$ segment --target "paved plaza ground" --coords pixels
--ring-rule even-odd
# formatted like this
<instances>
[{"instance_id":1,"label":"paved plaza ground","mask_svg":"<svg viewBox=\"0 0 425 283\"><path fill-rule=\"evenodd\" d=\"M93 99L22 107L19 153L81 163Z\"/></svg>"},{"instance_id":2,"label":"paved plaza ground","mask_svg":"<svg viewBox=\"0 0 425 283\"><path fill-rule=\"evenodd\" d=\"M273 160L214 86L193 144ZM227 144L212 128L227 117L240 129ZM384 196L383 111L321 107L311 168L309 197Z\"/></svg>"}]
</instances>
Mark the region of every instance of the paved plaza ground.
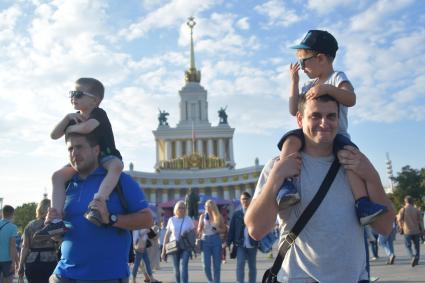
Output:
<instances>
[{"instance_id":1,"label":"paved plaza ground","mask_svg":"<svg viewBox=\"0 0 425 283\"><path fill-rule=\"evenodd\" d=\"M425 245L421 245L422 256L419 265L413 268L410 265L410 260L406 254L404 247L402 236L397 235L397 240L394 242L396 257L394 265L386 265L387 258L383 249L379 247L379 258L375 261L371 261L371 269L372 277L379 277L378 282L395 283L402 283L406 282L413 283L425 282ZM202 263L199 256L195 259L190 261L189 266L189 282L198 283L202 283L206 282L202 267ZM232 283L236 282L236 260L228 260L227 263L222 265L221 283ZM174 282L171 260L169 262L161 265L161 270L155 272L155 276L158 280L162 280L164 283L169 282ZM257 282L260 282L263 272L272 265L274 259L269 259L266 254L258 253L257 262ZM138 277L138 283L143 281L142 277ZM246 270L245 277L245 281L247 280L248 270ZM276 247L273 254L276 255Z\"/></svg>"},{"instance_id":2,"label":"paved plaza ground","mask_svg":"<svg viewBox=\"0 0 425 283\"><path fill-rule=\"evenodd\" d=\"M410 260L407 256L404 248L403 239L400 235L397 235L397 240L394 242L396 257L394 265L386 265L386 256L381 246L379 252L380 258L371 262L371 269L372 277L379 278L378 282L389 283L414 283L425 282L425 245L421 245L422 256L418 266L412 268L410 265ZM202 267L200 256L195 259L190 261L189 266L189 282L196 283L202 283L206 282ZM232 260L228 259L227 263L222 265L221 280L222 283L234 283L236 280L236 260ZM154 273L156 278L166 283L170 283L174 282L174 278L171 260L167 263L161 263L161 269ZM257 282L260 282L262 275L266 269L272 265L274 259L269 259L266 254L258 253L257 262ZM142 276L138 273L137 283L143 282ZM274 256L276 253L276 246L274 250ZM246 280L248 275L246 269Z\"/></svg>"}]
</instances>

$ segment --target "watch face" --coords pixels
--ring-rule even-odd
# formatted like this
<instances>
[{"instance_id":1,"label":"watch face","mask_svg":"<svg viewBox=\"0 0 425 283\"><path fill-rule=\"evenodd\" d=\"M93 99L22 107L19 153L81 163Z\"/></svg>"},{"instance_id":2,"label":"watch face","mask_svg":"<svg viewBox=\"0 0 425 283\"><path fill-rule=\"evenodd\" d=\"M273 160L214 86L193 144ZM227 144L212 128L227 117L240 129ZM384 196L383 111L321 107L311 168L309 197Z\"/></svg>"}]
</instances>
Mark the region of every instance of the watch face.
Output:
<instances>
[{"instance_id":1,"label":"watch face","mask_svg":"<svg viewBox=\"0 0 425 283\"><path fill-rule=\"evenodd\" d=\"M117 220L117 216L114 214L113 213L110 217L110 218L112 222L116 222Z\"/></svg>"}]
</instances>

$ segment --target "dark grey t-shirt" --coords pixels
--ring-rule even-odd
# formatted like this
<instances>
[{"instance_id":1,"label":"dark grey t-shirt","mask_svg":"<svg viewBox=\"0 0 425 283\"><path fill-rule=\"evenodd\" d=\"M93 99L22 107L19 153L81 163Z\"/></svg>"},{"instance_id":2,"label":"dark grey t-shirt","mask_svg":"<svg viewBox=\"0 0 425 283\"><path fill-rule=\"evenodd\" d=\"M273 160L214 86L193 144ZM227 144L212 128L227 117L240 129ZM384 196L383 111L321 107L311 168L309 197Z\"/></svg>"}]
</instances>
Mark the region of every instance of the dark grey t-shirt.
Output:
<instances>
[{"instance_id":1,"label":"dark grey t-shirt","mask_svg":"<svg viewBox=\"0 0 425 283\"><path fill-rule=\"evenodd\" d=\"M323 282L329 283L356 282L367 278L365 245L363 235L363 229L358 222L354 207L354 199L343 169L340 169L327 195L308 223L297 238L294 245L287 253L278 276L279 282L298 283ZM281 238L289 232L305 208L312 199L319 188L330 167L334 157L314 158L302 152L302 166L300 176L293 181L301 195L301 202L285 210L279 215ZM254 198L261 192L274 163L274 159L266 164L260 176L255 193Z\"/></svg>"}]
</instances>

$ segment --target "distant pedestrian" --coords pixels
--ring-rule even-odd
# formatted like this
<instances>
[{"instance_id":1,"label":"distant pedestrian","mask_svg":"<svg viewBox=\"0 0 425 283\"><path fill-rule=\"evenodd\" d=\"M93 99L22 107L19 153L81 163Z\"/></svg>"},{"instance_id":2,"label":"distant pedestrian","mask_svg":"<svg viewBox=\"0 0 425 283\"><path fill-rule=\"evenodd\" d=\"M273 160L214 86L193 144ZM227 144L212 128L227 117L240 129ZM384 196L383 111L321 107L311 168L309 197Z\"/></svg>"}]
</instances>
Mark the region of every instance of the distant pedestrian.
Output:
<instances>
[{"instance_id":1,"label":"distant pedestrian","mask_svg":"<svg viewBox=\"0 0 425 283\"><path fill-rule=\"evenodd\" d=\"M53 240L49 237L33 237L36 232L43 228L46 216L51 205L51 201L48 199L43 199L38 205L36 211L36 219L28 223L24 230L20 262L18 270L19 277L22 281L25 273L28 283L48 283L50 275L52 274L56 266L58 260L57 257L57 251L58 243Z\"/></svg>"},{"instance_id":2,"label":"distant pedestrian","mask_svg":"<svg viewBox=\"0 0 425 283\"><path fill-rule=\"evenodd\" d=\"M0 279L3 278L3 283L12 283L14 273L18 264L18 259L17 255L16 244L17 226L12 223L14 212L14 208L9 205L5 205L2 210L3 217L0 221Z\"/></svg>"},{"instance_id":3,"label":"distant pedestrian","mask_svg":"<svg viewBox=\"0 0 425 283\"><path fill-rule=\"evenodd\" d=\"M244 220L244 215L250 203L251 199L251 195L247 192L243 192L240 197L240 200L242 209L234 212L231 219L227 242L228 247L232 244L237 247L236 259L237 258L236 278L236 282L240 283L244 283L245 266L245 262L248 262L249 276L248 283L256 283L256 261L258 242L254 240L249 236L248 231L245 225Z\"/></svg>"},{"instance_id":4,"label":"distant pedestrian","mask_svg":"<svg viewBox=\"0 0 425 283\"><path fill-rule=\"evenodd\" d=\"M163 243L162 258L166 263L167 259L167 253L166 249L167 243L174 241L179 241L182 234L191 230L194 230L194 225L191 218L186 215L186 207L184 201L178 201L174 207L174 217L169 218ZM190 250L179 249L171 254L170 255L172 256L175 279L175 283L188 283L189 274L188 270L188 266L189 258L192 255Z\"/></svg>"},{"instance_id":5,"label":"distant pedestrian","mask_svg":"<svg viewBox=\"0 0 425 283\"><path fill-rule=\"evenodd\" d=\"M144 267L145 282L151 282L151 283L155 282L160 283L161 281L156 280L153 276L153 272L151 267L151 263L147 251L148 247L147 245L148 241L148 237L147 235L150 229L140 229L133 231L133 243L135 250L135 259L132 272L132 283L136 283L136 278L139 266L142 261L143 261L145 269Z\"/></svg>"},{"instance_id":6,"label":"distant pedestrian","mask_svg":"<svg viewBox=\"0 0 425 283\"><path fill-rule=\"evenodd\" d=\"M420 236L423 235L424 228L423 221L421 213L418 209L413 206L414 202L413 198L408 195L404 199L404 205L399 211L397 218L398 224L404 236L405 242L405 246L408 253L411 258L411 265L412 267L416 266L419 262L420 256ZM412 243L413 243L415 254L413 254L412 249Z\"/></svg>"},{"instance_id":7,"label":"distant pedestrian","mask_svg":"<svg viewBox=\"0 0 425 283\"><path fill-rule=\"evenodd\" d=\"M379 234L374 231L368 224L367 226L366 224L365 229L367 233L367 239L372 251L372 256L371 260L376 260L379 258L378 249L378 238Z\"/></svg>"},{"instance_id":8,"label":"distant pedestrian","mask_svg":"<svg viewBox=\"0 0 425 283\"><path fill-rule=\"evenodd\" d=\"M205 204L205 213L201 214L198 225L198 235L201 235L201 247L203 258L204 271L208 281L208 283L220 283L221 263L221 242L220 233L223 233L226 229L223 219L214 200L207 200ZM211 271L211 259L212 257L213 275Z\"/></svg>"},{"instance_id":9,"label":"distant pedestrian","mask_svg":"<svg viewBox=\"0 0 425 283\"><path fill-rule=\"evenodd\" d=\"M395 239L396 233L396 225L394 221L393 223L393 227L391 233L387 236L380 234L379 235L378 240L379 244L383 247L388 257L387 262L387 264L392 265L394 262L395 258L394 247L393 243Z\"/></svg>"}]
</instances>

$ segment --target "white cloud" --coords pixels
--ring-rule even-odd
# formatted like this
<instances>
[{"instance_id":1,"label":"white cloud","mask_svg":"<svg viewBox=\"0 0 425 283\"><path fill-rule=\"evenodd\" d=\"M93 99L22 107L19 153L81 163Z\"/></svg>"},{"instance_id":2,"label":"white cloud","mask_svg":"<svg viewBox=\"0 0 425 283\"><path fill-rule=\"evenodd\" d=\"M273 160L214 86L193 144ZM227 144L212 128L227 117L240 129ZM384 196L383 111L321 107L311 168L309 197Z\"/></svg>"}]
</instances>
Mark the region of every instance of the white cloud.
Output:
<instances>
[{"instance_id":1,"label":"white cloud","mask_svg":"<svg viewBox=\"0 0 425 283\"><path fill-rule=\"evenodd\" d=\"M410 4L413 3L413 0L381 0L373 3L368 9L352 18L351 21L351 29L354 31L361 31L370 33L375 31L381 29L382 23L388 21L388 19L391 19L391 15L400 13L401 10L405 8Z\"/></svg>"},{"instance_id":2,"label":"white cloud","mask_svg":"<svg viewBox=\"0 0 425 283\"><path fill-rule=\"evenodd\" d=\"M124 37L128 40L132 40L143 36L152 29L172 27L180 24L186 20L188 16L195 15L210 8L218 1L208 0L173 0L165 5L155 10L143 17L137 22L132 24L127 28L120 31L119 35Z\"/></svg>"},{"instance_id":3,"label":"white cloud","mask_svg":"<svg viewBox=\"0 0 425 283\"><path fill-rule=\"evenodd\" d=\"M298 16L296 11L292 9L288 9L285 5L283 1L271 0L261 5L258 5L254 8L257 12L268 17L267 27L278 25L276 26L282 26L286 27L291 25L301 20L301 17Z\"/></svg>"},{"instance_id":4,"label":"white cloud","mask_svg":"<svg viewBox=\"0 0 425 283\"><path fill-rule=\"evenodd\" d=\"M333 12L337 9L343 9L348 6L357 5L362 5L356 0L309 0L307 4L307 6L309 9L317 11L320 14L329 14Z\"/></svg>"},{"instance_id":5,"label":"white cloud","mask_svg":"<svg viewBox=\"0 0 425 283\"><path fill-rule=\"evenodd\" d=\"M249 21L248 17L244 17L240 19L239 19L236 24L237 27L243 30L248 30L250 27Z\"/></svg>"}]
</instances>

